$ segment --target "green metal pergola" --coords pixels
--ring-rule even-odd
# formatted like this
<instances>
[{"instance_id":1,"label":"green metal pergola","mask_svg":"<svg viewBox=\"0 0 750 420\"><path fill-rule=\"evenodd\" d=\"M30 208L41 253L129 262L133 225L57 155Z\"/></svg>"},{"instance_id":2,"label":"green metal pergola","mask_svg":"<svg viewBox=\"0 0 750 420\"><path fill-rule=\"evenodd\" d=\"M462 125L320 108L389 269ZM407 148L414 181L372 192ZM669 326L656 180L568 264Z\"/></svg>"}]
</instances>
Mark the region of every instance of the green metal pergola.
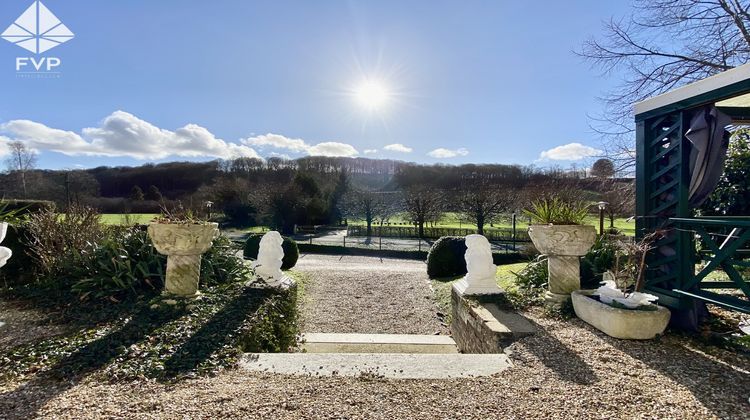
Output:
<instances>
[{"instance_id":1,"label":"green metal pergola","mask_svg":"<svg viewBox=\"0 0 750 420\"><path fill-rule=\"evenodd\" d=\"M750 279L743 278L738 267L750 267L750 250L750 216L736 217L696 217L694 208L690 206L689 191L691 179L690 156L692 146L686 136L692 116L711 105L730 117L733 125L750 124L750 63L635 104L636 140L636 231L638 239L653 231L662 231L663 235L648 256L648 269L646 273L646 290L660 297L660 303L688 316L688 324L696 325L701 301L750 314ZM722 269L728 279L719 281L710 273Z\"/></svg>"}]
</instances>

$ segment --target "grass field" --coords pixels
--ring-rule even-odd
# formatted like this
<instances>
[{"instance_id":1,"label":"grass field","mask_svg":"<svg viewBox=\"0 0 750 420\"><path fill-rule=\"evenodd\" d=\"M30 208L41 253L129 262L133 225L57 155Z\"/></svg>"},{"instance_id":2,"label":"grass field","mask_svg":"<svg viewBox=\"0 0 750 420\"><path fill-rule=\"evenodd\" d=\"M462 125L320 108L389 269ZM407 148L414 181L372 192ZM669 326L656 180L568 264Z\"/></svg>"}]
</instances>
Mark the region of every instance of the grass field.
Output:
<instances>
[{"instance_id":1,"label":"grass field","mask_svg":"<svg viewBox=\"0 0 750 420\"><path fill-rule=\"evenodd\" d=\"M137 224L147 224L155 218L159 216L159 214L141 214L101 214L101 220L103 224L110 225Z\"/></svg>"},{"instance_id":2,"label":"grass field","mask_svg":"<svg viewBox=\"0 0 750 420\"><path fill-rule=\"evenodd\" d=\"M476 229L476 225L461 221L456 213L448 213L433 227L450 228L457 228ZM615 220L614 226L625 234L631 235L635 235L635 221L624 218L619 218ZM491 225L485 225L485 230L492 230L493 228L506 229L512 228L512 221L509 216ZM405 215L398 215L390 219L391 225L399 225L408 224L409 222ZM528 228L529 224L529 220L527 217L519 216L516 221L518 230L524 230ZM599 220L597 216L589 216L586 220L586 224L596 226L598 229L599 224ZM350 220L349 223L353 225L363 225L366 223L361 220ZM609 227L610 222L605 217L605 228Z\"/></svg>"}]
</instances>

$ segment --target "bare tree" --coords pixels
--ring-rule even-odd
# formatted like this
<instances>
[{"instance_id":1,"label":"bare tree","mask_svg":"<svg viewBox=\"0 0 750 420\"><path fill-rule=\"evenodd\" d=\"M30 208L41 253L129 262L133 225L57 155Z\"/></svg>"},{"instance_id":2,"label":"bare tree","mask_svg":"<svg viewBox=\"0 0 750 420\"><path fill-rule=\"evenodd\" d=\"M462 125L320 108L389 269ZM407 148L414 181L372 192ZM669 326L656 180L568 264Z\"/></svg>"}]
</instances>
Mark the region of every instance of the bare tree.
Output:
<instances>
[{"instance_id":1,"label":"bare tree","mask_svg":"<svg viewBox=\"0 0 750 420\"><path fill-rule=\"evenodd\" d=\"M466 185L457 191L458 203L458 209L464 219L477 225L477 233L483 236L485 224L490 223L512 206L514 194L506 188L486 182L478 182L472 185Z\"/></svg>"},{"instance_id":2,"label":"bare tree","mask_svg":"<svg viewBox=\"0 0 750 420\"><path fill-rule=\"evenodd\" d=\"M339 207L341 214L348 218L358 218L366 222L367 230L367 236L372 236L372 227L373 223L378 223L381 225L389 220L398 210L399 201L396 192L382 192L359 189L352 189L346 193Z\"/></svg>"},{"instance_id":3,"label":"bare tree","mask_svg":"<svg viewBox=\"0 0 750 420\"><path fill-rule=\"evenodd\" d=\"M36 153L29 149L21 141L9 142L10 155L6 160L6 165L9 171L14 174L18 174L20 178L24 197L27 197L27 173L35 168L37 159Z\"/></svg>"},{"instance_id":4,"label":"bare tree","mask_svg":"<svg viewBox=\"0 0 750 420\"><path fill-rule=\"evenodd\" d=\"M624 74L624 79L620 86L603 97L605 112L595 119L593 126L604 137L607 156L614 161L617 170L632 171L635 159L633 141L632 104L680 86L732 68L745 63L750 59L750 2L741 0L635 0L634 11L629 17L619 20L613 19L606 23L602 37L589 39L577 53L605 74Z\"/></svg>"},{"instance_id":5,"label":"bare tree","mask_svg":"<svg viewBox=\"0 0 750 420\"><path fill-rule=\"evenodd\" d=\"M608 203L605 209L605 212L610 222L610 227L614 227L614 220L618 217L629 217L634 215L635 211L635 197L634 184L631 182L620 182L611 180L602 186L606 189L602 194L602 200Z\"/></svg>"},{"instance_id":6,"label":"bare tree","mask_svg":"<svg viewBox=\"0 0 750 420\"><path fill-rule=\"evenodd\" d=\"M445 201L443 192L435 188L420 186L414 186L407 188L404 192L404 201L405 209L418 229L418 234L420 238L424 238L424 226L426 222L439 219L445 211Z\"/></svg>"}]
</instances>

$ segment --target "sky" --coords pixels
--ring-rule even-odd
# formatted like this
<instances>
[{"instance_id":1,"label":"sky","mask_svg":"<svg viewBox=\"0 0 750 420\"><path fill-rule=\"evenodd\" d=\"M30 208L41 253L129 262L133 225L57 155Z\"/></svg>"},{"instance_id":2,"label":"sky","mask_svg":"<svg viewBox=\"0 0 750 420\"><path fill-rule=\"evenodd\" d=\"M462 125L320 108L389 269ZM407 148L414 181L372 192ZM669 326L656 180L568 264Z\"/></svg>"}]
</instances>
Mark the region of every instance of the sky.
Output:
<instances>
[{"instance_id":1,"label":"sky","mask_svg":"<svg viewBox=\"0 0 750 420\"><path fill-rule=\"evenodd\" d=\"M42 0L42 4L60 21L45 36L65 34L60 23L75 36L39 55L13 44L21 38L0 39L0 155L7 155L10 141L20 141L39 153L38 166L49 169L129 165L178 160L202 161L220 158L324 155L389 158L425 163L498 163L542 166L584 164L599 153L599 137L591 130L589 116L601 111L597 96L620 83L615 76L602 76L573 53L588 36L600 34L602 21L627 14L631 2L594 0L529 2L501 0L318 1L178 0ZM0 4L0 32L16 24L34 25L17 19L35 2L31 0L3 0ZM47 30L48 14L36 28L29 28L32 35ZM34 63L41 63L40 73L34 73Z\"/></svg>"}]
</instances>

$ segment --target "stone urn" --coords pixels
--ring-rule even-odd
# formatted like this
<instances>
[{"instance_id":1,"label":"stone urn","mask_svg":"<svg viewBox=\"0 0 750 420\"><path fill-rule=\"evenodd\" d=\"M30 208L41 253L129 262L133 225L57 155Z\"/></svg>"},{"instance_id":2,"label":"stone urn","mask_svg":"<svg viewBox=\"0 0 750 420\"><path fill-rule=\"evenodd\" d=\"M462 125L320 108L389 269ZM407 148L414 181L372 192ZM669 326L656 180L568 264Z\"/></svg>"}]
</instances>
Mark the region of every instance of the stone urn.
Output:
<instances>
[{"instance_id":1,"label":"stone urn","mask_svg":"<svg viewBox=\"0 0 750 420\"><path fill-rule=\"evenodd\" d=\"M165 285L165 293L186 297L194 296L198 294L201 259L201 255L211 247L213 239L219 235L218 223L151 223L148 228L148 233L157 251L162 254L167 256L167 269Z\"/></svg>"},{"instance_id":2,"label":"stone urn","mask_svg":"<svg viewBox=\"0 0 750 420\"><path fill-rule=\"evenodd\" d=\"M551 225L533 225L529 227L528 232L533 243L540 253L547 255L548 259L548 290L545 295L545 299L549 302L559 304L569 300L572 292L580 289L580 257L584 256L595 242L597 234L595 226L585 225Z\"/></svg>"},{"instance_id":3,"label":"stone urn","mask_svg":"<svg viewBox=\"0 0 750 420\"><path fill-rule=\"evenodd\" d=\"M641 310L617 308L604 303L590 296L591 291L573 291L571 297L576 316L599 330L612 337L622 339L631 339L642 340L651 339L663 333L669 322L672 313L663 306L653 305L655 310Z\"/></svg>"}]
</instances>

